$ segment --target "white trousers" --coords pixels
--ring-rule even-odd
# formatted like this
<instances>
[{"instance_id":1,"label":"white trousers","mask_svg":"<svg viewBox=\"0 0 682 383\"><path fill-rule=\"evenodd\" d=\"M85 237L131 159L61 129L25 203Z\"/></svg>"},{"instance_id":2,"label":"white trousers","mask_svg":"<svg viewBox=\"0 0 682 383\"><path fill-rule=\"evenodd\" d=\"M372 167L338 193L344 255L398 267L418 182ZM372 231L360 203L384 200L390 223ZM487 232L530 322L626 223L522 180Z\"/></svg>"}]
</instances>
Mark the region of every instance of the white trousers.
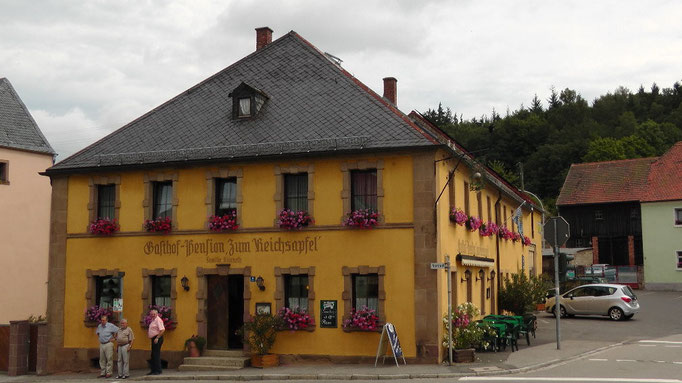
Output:
<instances>
[{"instance_id":1,"label":"white trousers","mask_svg":"<svg viewBox=\"0 0 682 383\"><path fill-rule=\"evenodd\" d=\"M129 376L129 350L130 344L124 345L118 345L118 367L117 371L119 376Z\"/></svg>"}]
</instances>

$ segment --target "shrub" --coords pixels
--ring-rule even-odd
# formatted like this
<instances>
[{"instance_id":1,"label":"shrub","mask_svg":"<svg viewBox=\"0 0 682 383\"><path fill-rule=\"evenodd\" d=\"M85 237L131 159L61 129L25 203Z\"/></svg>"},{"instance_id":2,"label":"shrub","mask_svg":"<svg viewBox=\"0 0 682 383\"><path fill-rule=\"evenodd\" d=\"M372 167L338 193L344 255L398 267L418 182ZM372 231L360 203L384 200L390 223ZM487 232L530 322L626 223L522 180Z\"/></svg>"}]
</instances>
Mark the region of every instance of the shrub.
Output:
<instances>
[{"instance_id":1,"label":"shrub","mask_svg":"<svg viewBox=\"0 0 682 383\"><path fill-rule=\"evenodd\" d=\"M481 347L486 330L477 326L475 320L479 313L478 308L470 302L466 302L453 309L452 314L452 344L453 348L458 349L476 348ZM449 328L450 324L447 311L443 316L443 320L444 332L442 345L448 349L449 333Z\"/></svg>"},{"instance_id":2,"label":"shrub","mask_svg":"<svg viewBox=\"0 0 682 383\"><path fill-rule=\"evenodd\" d=\"M241 329L237 333L250 345L252 352L259 355L263 355L267 354L274 344L277 336L277 331L283 328L281 317L270 314L265 315L255 315L245 322Z\"/></svg>"},{"instance_id":3,"label":"shrub","mask_svg":"<svg viewBox=\"0 0 682 383\"><path fill-rule=\"evenodd\" d=\"M533 276L528 277L525 273L521 272L522 273L512 274L510 279L503 283L499 293L499 305L500 309L513 313L515 315L522 315L529 312L535 311L536 305L542 302L547 289L551 287L549 283L546 279Z\"/></svg>"}]
</instances>

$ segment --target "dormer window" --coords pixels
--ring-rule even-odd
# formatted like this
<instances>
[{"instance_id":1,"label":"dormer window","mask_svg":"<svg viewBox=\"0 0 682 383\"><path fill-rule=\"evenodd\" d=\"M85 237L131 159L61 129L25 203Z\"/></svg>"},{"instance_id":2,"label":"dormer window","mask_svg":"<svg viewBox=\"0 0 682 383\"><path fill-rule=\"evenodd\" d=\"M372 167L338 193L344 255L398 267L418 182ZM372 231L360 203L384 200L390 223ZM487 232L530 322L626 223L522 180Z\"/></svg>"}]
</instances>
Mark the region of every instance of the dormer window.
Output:
<instances>
[{"instance_id":1,"label":"dormer window","mask_svg":"<svg viewBox=\"0 0 682 383\"><path fill-rule=\"evenodd\" d=\"M234 119L239 119L255 117L260 111L269 97L264 92L243 82L239 86L232 91L229 96L233 98L233 110L232 114Z\"/></svg>"}]
</instances>

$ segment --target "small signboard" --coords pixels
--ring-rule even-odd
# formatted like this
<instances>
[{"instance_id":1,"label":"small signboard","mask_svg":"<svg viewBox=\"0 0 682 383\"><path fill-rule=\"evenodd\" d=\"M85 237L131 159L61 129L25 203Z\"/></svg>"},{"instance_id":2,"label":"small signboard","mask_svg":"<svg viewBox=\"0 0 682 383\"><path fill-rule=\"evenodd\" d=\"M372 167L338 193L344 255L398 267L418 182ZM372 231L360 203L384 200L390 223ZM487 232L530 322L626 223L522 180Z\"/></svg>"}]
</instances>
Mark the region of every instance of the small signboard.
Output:
<instances>
[{"instance_id":1,"label":"small signboard","mask_svg":"<svg viewBox=\"0 0 682 383\"><path fill-rule=\"evenodd\" d=\"M448 265L447 263L431 263L430 266L431 269L447 269Z\"/></svg>"},{"instance_id":2,"label":"small signboard","mask_svg":"<svg viewBox=\"0 0 682 383\"><path fill-rule=\"evenodd\" d=\"M338 325L338 319L337 300L320 300L320 328L336 328Z\"/></svg>"},{"instance_id":3,"label":"small signboard","mask_svg":"<svg viewBox=\"0 0 682 383\"><path fill-rule=\"evenodd\" d=\"M119 313L122 312L123 303L123 299L121 298L114 298L113 301L112 307L112 311L115 312Z\"/></svg>"},{"instance_id":4,"label":"small signboard","mask_svg":"<svg viewBox=\"0 0 682 383\"><path fill-rule=\"evenodd\" d=\"M383 361L384 363L387 351L387 345L386 340L390 344L392 352L396 365L399 366L398 359L399 357L402 358L404 364L407 365L402 351L397 333L393 324L391 323L387 323L383 326L382 333L380 339L376 357L375 362L375 368L377 365L379 356L383 356Z\"/></svg>"}]
</instances>

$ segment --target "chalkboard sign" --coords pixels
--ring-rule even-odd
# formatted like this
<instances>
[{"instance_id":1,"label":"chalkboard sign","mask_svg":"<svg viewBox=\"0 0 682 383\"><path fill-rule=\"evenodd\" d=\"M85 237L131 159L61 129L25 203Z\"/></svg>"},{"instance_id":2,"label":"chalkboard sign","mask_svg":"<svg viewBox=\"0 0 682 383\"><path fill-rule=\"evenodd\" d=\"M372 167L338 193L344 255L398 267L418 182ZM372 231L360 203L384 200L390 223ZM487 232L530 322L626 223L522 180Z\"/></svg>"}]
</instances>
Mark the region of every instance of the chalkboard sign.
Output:
<instances>
[{"instance_id":1,"label":"chalkboard sign","mask_svg":"<svg viewBox=\"0 0 682 383\"><path fill-rule=\"evenodd\" d=\"M338 318L337 301L335 300L320 300L320 328L335 328L338 326L337 319Z\"/></svg>"},{"instance_id":2,"label":"chalkboard sign","mask_svg":"<svg viewBox=\"0 0 682 383\"><path fill-rule=\"evenodd\" d=\"M402 358L404 365L406 363L400 344L396 330L392 323L386 323L383 327L381 337L380 336L379 344L375 361L375 367L377 366L378 360L380 356L383 356L383 363L385 363L385 359L387 351L387 347L386 340L387 340L391 347L392 352L396 365L399 367L398 358Z\"/></svg>"}]
</instances>

